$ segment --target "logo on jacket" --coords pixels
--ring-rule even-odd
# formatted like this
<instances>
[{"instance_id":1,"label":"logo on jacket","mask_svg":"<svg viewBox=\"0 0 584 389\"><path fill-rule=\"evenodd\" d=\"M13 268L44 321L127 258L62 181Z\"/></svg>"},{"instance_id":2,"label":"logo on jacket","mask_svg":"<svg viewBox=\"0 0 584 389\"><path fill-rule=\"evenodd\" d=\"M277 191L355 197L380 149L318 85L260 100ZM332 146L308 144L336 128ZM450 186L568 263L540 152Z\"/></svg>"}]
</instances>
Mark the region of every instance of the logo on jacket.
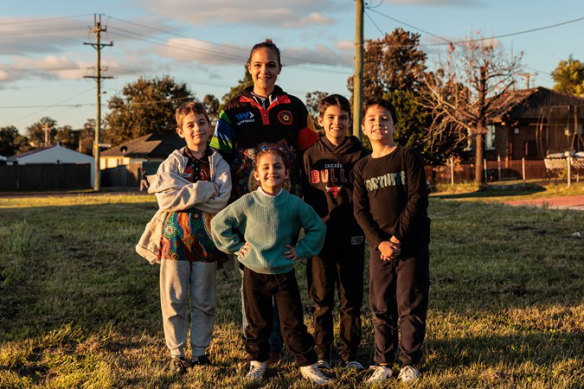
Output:
<instances>
[{"instance_id":1,"label":"logo on jacket","mask_svg":"<svg viewBox=\"0 0 584 389\"><path fill-rule=\"evenodd\" d=\"M277 118L282 124L287 125L291 125L293 121L293 117L291 112L286 110L278 113Z\"/></svg>"},{"instance_id":2,"label":"logo on jacket","mask_svg":"<svg viewBox=\"0 0 584 389\"><path fill-rule=\"evenodd\" d=\"M330 186L326 185L325 188L328 193L332 193L331 194L334 199L336 199L341 189L341 187L339 186Z\"/></svg>"},{"instance_id":3,"label":"logo on jacket","mask_svg":"<svg viewBox=\"0 0 584 389\"><path fill-rule=\"evenodd\" d=\"M253 123L254 121L254 116L253 112L249 111L248 112L236 113L235 115L237 123L237 125L240 125L244 123Z\"/></svg>"}]
</instances>

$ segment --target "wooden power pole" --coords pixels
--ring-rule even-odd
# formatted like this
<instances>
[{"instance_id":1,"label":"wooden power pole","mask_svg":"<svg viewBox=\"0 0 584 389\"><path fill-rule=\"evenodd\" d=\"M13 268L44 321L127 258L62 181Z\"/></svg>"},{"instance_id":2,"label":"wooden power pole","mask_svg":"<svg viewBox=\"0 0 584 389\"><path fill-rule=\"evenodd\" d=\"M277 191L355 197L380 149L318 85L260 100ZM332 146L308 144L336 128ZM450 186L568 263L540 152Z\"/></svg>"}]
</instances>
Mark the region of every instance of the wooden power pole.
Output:
<instances>
[{"instance_id":1,"label":"wooden power pole","mask_svg":"<svg viewBox=\"0 0 584 389\"><path fill-rule=\"evenodd\" d=\"M356 5L355 38L355 62L354 66L353 93L353 135L360 139L361 139L361 128L362 94L363 64L363 26L364 4L364 0L355 0Z\"/></svg>"},{"instance_id":2,"label":"wooden power pole","mask_svg":"<svg viewBox=\"0 0 584 389\"><path fill-rule=\"evenodd\" d=\"M90 28L90 32L95 34L96 38L96 43L84 42L84 45L89 45L95 48L97 53L97 58L96 71L94 76L84 76L84 78L92 78L96 80L97 92L97 113L94 145L93 149L95 161L94 162L94 190L99 192L101 188L100 165L100 152L99 148L100 142L101 118L101 80L114 78L101 75L101 48L107 46L113 46L113 42L105 43L101 43L101 33L107 31L107 27L103 27L101 24L101 15L94 14L94 27Z\"/></svg>"}]
</instances>

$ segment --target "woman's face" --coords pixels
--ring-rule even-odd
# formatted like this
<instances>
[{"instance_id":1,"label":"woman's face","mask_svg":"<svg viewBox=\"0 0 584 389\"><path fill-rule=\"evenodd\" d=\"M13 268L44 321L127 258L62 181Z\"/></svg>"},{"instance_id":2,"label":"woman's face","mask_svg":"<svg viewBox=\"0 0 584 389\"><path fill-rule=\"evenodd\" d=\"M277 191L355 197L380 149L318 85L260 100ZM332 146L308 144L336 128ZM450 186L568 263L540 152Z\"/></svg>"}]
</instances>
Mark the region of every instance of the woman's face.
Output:
<instances>
[{"instance_id":1,"label":"woman's face","mask_svg":"<svg viewBox=\"0 0 584 389\"><path fill-rule=\"evenodd\" d=\"M249 69L254 85L254 92L259 95L264 97L269 95L273 90L276 83L277 77L281 69L274 51L267 48L259 48L252 53L249 65Z\"/></svg>"}]
</instances>

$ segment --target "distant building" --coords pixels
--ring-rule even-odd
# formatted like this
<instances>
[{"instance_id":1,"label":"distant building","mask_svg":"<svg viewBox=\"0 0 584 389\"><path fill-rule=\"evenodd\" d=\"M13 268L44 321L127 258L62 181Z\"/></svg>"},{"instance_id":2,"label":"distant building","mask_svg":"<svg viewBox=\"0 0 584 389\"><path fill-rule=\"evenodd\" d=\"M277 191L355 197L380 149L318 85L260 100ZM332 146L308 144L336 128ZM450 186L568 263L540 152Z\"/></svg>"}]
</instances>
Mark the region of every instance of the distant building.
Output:
<instances>
[{"instance_id":1,"label":"distant building","mask_svg":"<svg viewBox=\"0 0 584 389\"><path fill-rule=\"evenodd\" d=\"M154 174L159 164L163 161L175 150L184 147L187 143L175 133L169 134L149 134L141 137L110 148L100 153L100 168L102 172L102 182L103 186L138 186L141 178L141 169L143 168L146 174Z\"/></svg>"},{"instance_id":2,"label":"distant building","mask_svg":"<svg viewBox=\"0 0 584 389\"><path fill-rule=\"evenodd\" d=\"M0 165L6 165L7 163L7 157L0 155Z\"/></svg>"},{"instance_id":3,"label":"distant building","mask_svg":"<svg viewBox=\"0 0 584 389\"><path fill-rule=\"evenodd\" d=\"M7 158L7 165L14 165L47 164L90 164L90 181L89 186L92 187L94 180L94 157L63 147L58 145L57 145L36 149L12 156Z\"/></svg>"},{"instance_id":4,"label":"distant building","mask_svg":"<svg viewBox=\"0 0 584 389\"><path fill-rule=\"evenodd\" d=\"M584 99L574 95L562 93L542 87L512 91L512 100L509 109L490 123L487 127L487 132L485 142L485 159L496 160L498 155L504 160L542 160L550 154L571 151L576 152L584 150L583 133L582 127L584 122Z\"/></svg>"}]
</instances>

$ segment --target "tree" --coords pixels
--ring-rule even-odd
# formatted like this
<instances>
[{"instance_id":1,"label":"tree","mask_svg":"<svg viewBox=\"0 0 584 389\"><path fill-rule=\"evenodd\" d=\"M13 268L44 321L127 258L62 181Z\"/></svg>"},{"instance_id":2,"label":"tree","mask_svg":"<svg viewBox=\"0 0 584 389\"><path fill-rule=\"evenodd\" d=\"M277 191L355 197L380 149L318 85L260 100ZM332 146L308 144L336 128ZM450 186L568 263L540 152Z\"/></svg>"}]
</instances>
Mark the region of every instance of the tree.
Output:
<instances>
[{"instance_id":1,"label":"tree","mask_svg":"<svg viewBox=\"0 0 584 389\"><path fill-rule=\"evenodd\" d=\"M17 128L11 125L10 126L0 127L0 155L5 156L10 156L14 154L18 149L17 145L15 144L15 140L19 135Z\"/></svg>"},{"instance_id":2,"label":"tree","mask_svg":"<svg viewBox=\"0 0 584 389\"><path fill-rule=\"evenodd\" d=\"M135 82L128 84L123 88L122 96L113 96L108 102L109 113L105 117L106 130L104 132L104 140L114 145L152 133L173 133L176 127L175 116L175 109L185 101L193 100L194 96L189 90L185 84L177 84L169 75L161 78L148 79L140 78Z\"/></svg>"},{"instance_id":3,"label":"tree","mask_svg":"<svg viewBox=\"0 0 584 389\"><path fill-rule=\"evenodd\" d=\"M576 60L570 55L567 61L562 60L551 74L554 81L555 81L554 90L560 92L574 94L580 96L584 96L584 63L578 60Z\"/></svg>"},{"instance_id":4,"label":"tree","mask_svg":"<svg viewBox=\"0 0 584 389\"><path fill-rule=\"evenodd\" d=\"M220 103L218 99L213 95L211 94L207 94L203 99L202 104L204 105L208 115L213 123L217 120L220 112L219 109Z\"/></svg>"},{"instance_id":5,"label":"tree","mask_svg":"<svg viewBox=\"0 0 584 389\"><path fill-rule=\"evenodd\" d=\"M31 144L35 147L46 147L55 143L55 137L57 133L57 121L49 117L44 117L27 128L27 136ZM46 144L45 139L45 128L48 129L48 144Z\"/></svg>"},{"instance_id":6,"label":"tree","mask_svg":"<svg viewBox=\"0 0 584 389\"><path fill-rule=\"evenodd\" d=\"M89 155L93 155L93 146L95 139L95 131L96 119L87 119L83 126L83 128L79 134L79 140L78 151Z\"/></svg>"},{"instance_id":7,"label":"tree","mask_svg":"<svg viewBox=\"0 0 584 389\"><path fill-rule=\"evenodd\" d=\"M327 92L319 91L315 91L306 93L306 107L313 120L315 127L318 131L322 131L323 129L318 123L318 118L320 113L319 110L319 105L321 100L329 95Z\"/></svg>"},{"instance_id":8,"label":"tree","mask_svg":"<svg viewBox=\"0 0 584 389\"><path fill-rule=\"evenodd\" d=\"M446 62L441 64L437 72L425 74L424 80L427 90L424 101L425 105L432 113L432 125L429 132L431 142L453 135L457 135L457 143L466 142L474 143L475 159L475 182L481 185L483 181L483 139L488 121L500 115L510 108L513 97L508 92L515 82L515 76L520 70L521 57L508 52L491 40L484 39L479 32L476 39L470 39L458 46L461 50L457 51L451 44Z\"/></svg>"},{"instance_id":9,"label":"tree","mask_svg":"<svg viewBox=\"0 0 584 389\"><path fill-rule=\"evenodd\" d=\"M57 132L55 137L58 142L64 147L74 150L78 149L79 141L79 135L80 135L79 131L73 130L71 126L65 125L57 129Z\"/></svg>"},{"instance_id":10,"label":"tree","mask_svg":"<svg viewBox=\"0 0 584 389\"><path fill-rule=\"evenodd\" d=\"M222 98L222 103L219 109L220 113L225 104L245 90L247 88L253 85L252 75L250 73L246 64L244 67L244 78L239 80L237 85L231 88L229 92L225 94Z\"/></svg>"}]
</instances>

